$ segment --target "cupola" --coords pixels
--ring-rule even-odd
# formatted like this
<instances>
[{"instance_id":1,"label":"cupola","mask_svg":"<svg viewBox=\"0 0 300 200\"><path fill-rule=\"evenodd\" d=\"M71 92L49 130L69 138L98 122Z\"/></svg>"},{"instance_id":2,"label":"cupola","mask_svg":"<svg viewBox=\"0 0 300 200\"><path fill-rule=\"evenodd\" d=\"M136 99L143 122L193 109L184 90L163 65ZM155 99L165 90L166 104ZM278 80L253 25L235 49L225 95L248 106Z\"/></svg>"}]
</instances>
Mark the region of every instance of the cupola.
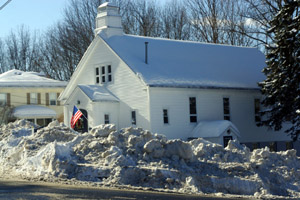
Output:
<instances>
[{"instance_id":1,"label":"cupola","mask_svg":"<svg viewBox=\"0 0 300 200\"><path fill-rule=\"evenodd\" d=\"M108 2L101 4L98 8L98 13L96 18L96 22L95 35L97 35L100 31L104 31L108 38L109 37L115 35L122 35L123 33L123 31L121 21L121 16L119 11L119 7L109 2Z\"/></svg>"}]
</instances>

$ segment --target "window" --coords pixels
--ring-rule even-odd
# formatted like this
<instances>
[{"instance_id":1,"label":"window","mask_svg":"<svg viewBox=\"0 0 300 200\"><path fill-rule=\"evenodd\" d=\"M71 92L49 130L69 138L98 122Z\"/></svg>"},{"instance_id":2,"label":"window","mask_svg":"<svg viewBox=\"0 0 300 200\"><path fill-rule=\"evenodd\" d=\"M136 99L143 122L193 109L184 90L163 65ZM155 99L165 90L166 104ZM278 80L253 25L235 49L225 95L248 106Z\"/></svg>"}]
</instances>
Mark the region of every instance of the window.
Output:
<instances>
[{"instance_id":1,"label":"window","mask_svg":"<svg viewBox=\"0 0 300 200\"><path fill-rule=\"evenodd\" d=\"M49 96L50 105L56 105L57 98L57 94L55 93L50 93Z\"/></svg>"},{"instance_id":2,"label":"window","mask_svg":"<svg viewBox=\"0 0 300 200\"><path fill-rule=\"evenodd\" d=\"M111 82L112 80L111 66L112 65L108 65L107 68L108 78L108 82Z\"/></svg>"},{"instance_id":3,"label":"window","mask_svg":"<svg viewBox=\"0 0 300 200\"><path fill-rule=\"evenodd\" d=\"M107 66L96 67L95 70L96 83L100 83L101 80L101 83L112 82L112 69L111 65L105 65Z\"/></svg>"},{"instance_id":4,"label":"window","mask_svg":"<svg viewBox=\"0 0 300 200\"><path fill-rule=\"evenodd\" d=\"M100 78L99 67L94 68L96 69L96 83L100 83Z\"/></svg>"},{"instance_id":5,"label":"window","mask_svg":"<svg viewBox=\"0 0 300 200\"><path fill-rule=\"evenodd\" d=\"M109 119L109 115L107 114L105 114L104 117L104 124L109 124L110 123Z\"/></svg>"},{"instance_id":6,"label":"window","mask_svg":"<svg viewBox=\"0 0 300 200\"><path fill-rule=\"evenodd\" d=\"M169 123L168 114L168 110L167 109L163 109L163 120L164 124L168 124Z\"/></svg>"},{"instance_id":7,"label":"window","mask_svg":"<svg viewBox=\"0 0 300 200\"><path fill-rule=\"evenodd\" d=\"M256 142L258 143L252 143L252 146L253 150L256 149L260 148L260 143Z\"/></svg>"},{"instance_id":8,"label":"window","mask_svg":"<svg viewBox=\"0 0 300 200\"><path fill-rule=\"evenodd\" d=\"M37 93L30 93L30 104L38 104L38 97Z\"/></svg>"},{"instance_id":9,"label":"window","mask_svg":"<svg viewBox=\"0 0 300 200\"><path fill-rule=\"evenodd\" d=\"M223 108L224 120L226 120L230 121L230 105L229 98L223 98Z\"/></svg>"},{"instance_id":10,"label":"window","mask_svg":"<svg viewBox=\"0 0 300 200\"><path fill-rule=\"evenodd\" d=\"M101 69L101 77L102 83L103 83L107 82L105 80L106 77L105 76L105 66L102 66Z\"/></svg>"},{"instance_id":11,"label":"window","mask_svg":"<svg viewBox=\"0 0 300 200\"><path fill-rule=\"evenodd\" d=\"M293 142L291 141L287 142L286 143L286 150L293 149Z\"/></svg>"},{"instance_id":12,"label":"window","mask_svg":"<svg viewBox=\"0 0 300 200\"><path fill-rule=\"evenodd\" d=\"M260 107L260 99L254 99L254 105L255 111L254 109L255 113L255 122L261 122Z\"/></svg>"},{"instance_id":13,"label":"window","mask_svg":"<svg viewBox=\"0 0 300 200\"><path fill-rule=\"evenodd\" d=\"M37 119L36 122L38 125L44 127L42 126L47 126L51 121L52 123L52 119L50 118L39 118L41 119Z\"/></svg>"},{"instance_id":14,"label":"window","mask_svg":"<svg viewBox=\"0 0 300 200\"><path fill-rule=\"evenodd\" d=\"M190 121L191 123L195 123L197 122L197 118L196 103L196 97L191 97L189 98L190 110Z\"/></svg>"},{"instance_id":15,"label":"window","mask_svg":"<svg viewBox=\"0 0 300 200\"><path fill-rule=\"evenodd\" d=\"M0 93L0 106L4 106L7 105L7 97L6 93Z\"/></svg>"},{"instance_id":16,"label":"window","mask_svg":"<svg viewBox=\"0 0 300 200\"><path fill-rule=\"evenodd\" d=\"M136 111L132 111L131 114L131 121L132 125L136 125Z\"/></svg>"}]
</instances>

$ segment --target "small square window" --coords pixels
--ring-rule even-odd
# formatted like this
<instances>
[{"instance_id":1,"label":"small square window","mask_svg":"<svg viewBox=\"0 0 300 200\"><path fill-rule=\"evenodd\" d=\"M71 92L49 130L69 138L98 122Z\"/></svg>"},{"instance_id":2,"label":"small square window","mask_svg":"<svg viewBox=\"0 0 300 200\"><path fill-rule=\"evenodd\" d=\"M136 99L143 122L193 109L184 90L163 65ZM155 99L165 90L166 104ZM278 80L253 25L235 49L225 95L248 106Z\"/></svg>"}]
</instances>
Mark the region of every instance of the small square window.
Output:
<instances>
[{"instance_id":1,"label":"small square window","mask_svg":"<svg viewBox=\"0 0 300 200\"><path fill-rule=\"evenodd\" d=\"M190 116L190 122L192 123L196 123L197 121L197 116Z\"/></svg>"}]
</instances>

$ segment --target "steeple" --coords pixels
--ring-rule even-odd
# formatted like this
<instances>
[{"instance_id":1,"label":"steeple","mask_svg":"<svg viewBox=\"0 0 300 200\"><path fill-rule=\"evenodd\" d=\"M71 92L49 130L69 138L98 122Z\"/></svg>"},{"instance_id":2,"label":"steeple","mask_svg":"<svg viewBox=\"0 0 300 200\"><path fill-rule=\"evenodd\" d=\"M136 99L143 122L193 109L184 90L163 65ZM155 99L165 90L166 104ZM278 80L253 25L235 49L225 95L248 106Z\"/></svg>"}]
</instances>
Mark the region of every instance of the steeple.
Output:
<instances>
[{"instance_id":1,"label":"steeple","mask_svg":"<svg viewBox=\"0 0 300 200\"><path fill-rule=\"evenodd\" d=\"M123 33L123 31L121 21L121 16L119 12L119 7L109 2L108 2L101 4L98 8L98 13L96 19L96 24L95 35L97 35L100 31L104 31L108 37L115 35L122 35Z\"/></svg>"}]
</instances>

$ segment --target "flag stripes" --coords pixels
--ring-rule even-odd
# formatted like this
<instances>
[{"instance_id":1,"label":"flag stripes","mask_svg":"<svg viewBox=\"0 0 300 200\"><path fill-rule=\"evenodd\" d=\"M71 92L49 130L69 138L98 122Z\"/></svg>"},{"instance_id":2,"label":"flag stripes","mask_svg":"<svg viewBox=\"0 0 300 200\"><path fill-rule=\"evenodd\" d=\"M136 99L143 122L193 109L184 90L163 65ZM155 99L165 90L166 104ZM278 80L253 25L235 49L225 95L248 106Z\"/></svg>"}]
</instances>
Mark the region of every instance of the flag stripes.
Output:
<instances>
[{"instance_id":1,"label":"flag stripes","mask_svg":"<svg viewBox=\"0 0 300 200\"><path fill-rule=\"evenodd\" d=\"M75 105L73 109L73 113L72 115L70 124L72 129L74 129L75 125L78 120L83 114Z\"/></svg>"}]
</instances>

